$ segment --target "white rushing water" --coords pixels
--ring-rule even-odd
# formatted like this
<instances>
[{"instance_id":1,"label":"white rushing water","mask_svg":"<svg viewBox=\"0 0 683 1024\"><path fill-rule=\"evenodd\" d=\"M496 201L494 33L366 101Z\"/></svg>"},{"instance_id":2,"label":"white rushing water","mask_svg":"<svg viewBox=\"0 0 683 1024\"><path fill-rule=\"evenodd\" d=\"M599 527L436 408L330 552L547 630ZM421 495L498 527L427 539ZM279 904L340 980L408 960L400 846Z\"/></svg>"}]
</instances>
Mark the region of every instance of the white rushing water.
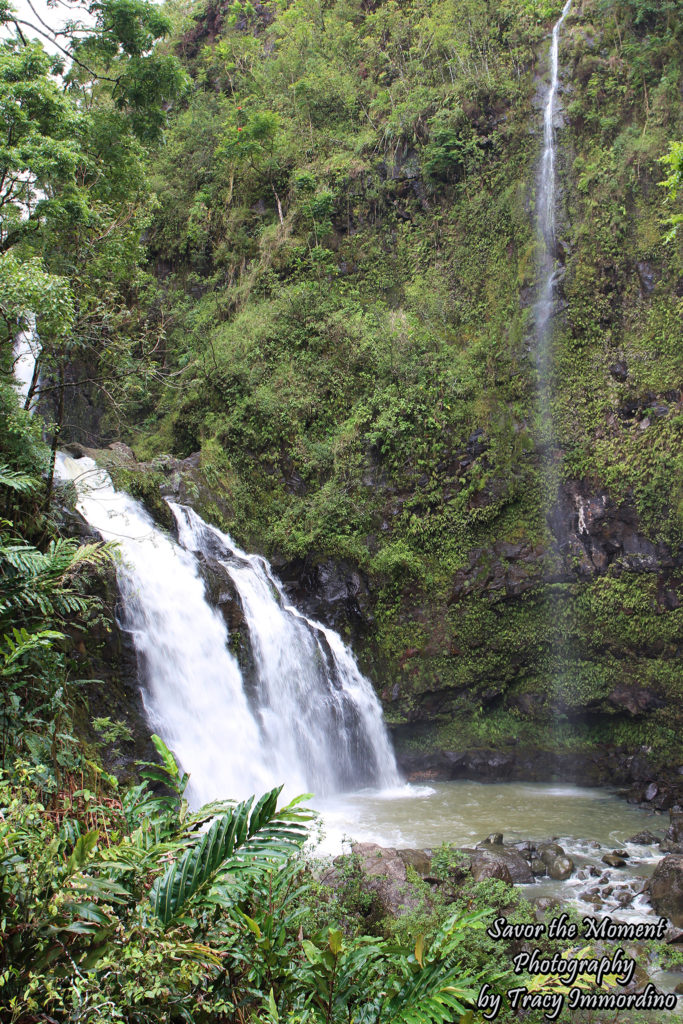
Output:
<instances>
[{"instance_id":1,"label":"white rushing water","mask_svg":"<svg viewBox=\"0 0 683 1024\"><path fill-rule=\"evenodd\" d=\"M13 350L14 361L13 366L13 371L16 383L16 388L22 399L26 401L33 382L37 361L41 351L40 341L35 328L35 319L32 315L28 318L29 324L26 330L20 331L15 340Z\"/></svg>"},{"instance_id":2,"label":"white rushing water","mask_svg":"<svg viewBox=\"0 0 683 1024\"><path fill-rule=\"evenodd\" d=\"M553 310L555 289L558 274L555 257L556 233L556 171L555 122L559 81L559 42L562 25L570 10L571 0L566 1L560 17L553 28L549 58L550 80L544 110L544 137L538 184L537 207L537 229L543 253L540 263L540 275L539 294L535 312L535 324L537 343L536 350L542 391L548 386L549 368L549 345L550 323Z\"/></svg>"},{"instance_id":3,"label":"white rushing water","mask_svg":"<svg viewBox=\"0 0 683 1024\"><path fill-rule=\"evenodd\" d=\"M117 570L123 606L122 625L132 635L139 662L144 702L151 728L161 736L191 776L189 799L196 805L218 798L239 798L284 783L290 796L305 791L323 794L365 785L382 786L397 783L398 775L377 698L337 634L305 618L289 606L265 559L240 552L226 536L208 525L188 507L172 506L179 528L180 545L159 529L141 505L126 494L115 490L108 475L90 458L75 459L59 454L57 468L60 478L74 481L78 492L78 509L105 539L119 542L122 558ZM249 700L239 665L228 647L228 631L223 617L208 603L197 557L198 552L220 563L234 582L244 608L257 669L256 695Z\"/></svg>"},{"instance_id":4,"label":"white rushing water","mask_svg":"<svg viewBox=\"0 0 683 1024\"><path fill-rule=\"evenodd\" d=\"M281 778L294 774L320 794L347 790L369 785L382 788L397 784L398 774L376 695L338 634L301 614L289 604L281 586L264 558L241 551L228 535L205 523L191 508L172 504L182 546L216 560L228 574L239 594L247 625L256 669L256 709L264 739Z\"/></svg>"}]
</instances>

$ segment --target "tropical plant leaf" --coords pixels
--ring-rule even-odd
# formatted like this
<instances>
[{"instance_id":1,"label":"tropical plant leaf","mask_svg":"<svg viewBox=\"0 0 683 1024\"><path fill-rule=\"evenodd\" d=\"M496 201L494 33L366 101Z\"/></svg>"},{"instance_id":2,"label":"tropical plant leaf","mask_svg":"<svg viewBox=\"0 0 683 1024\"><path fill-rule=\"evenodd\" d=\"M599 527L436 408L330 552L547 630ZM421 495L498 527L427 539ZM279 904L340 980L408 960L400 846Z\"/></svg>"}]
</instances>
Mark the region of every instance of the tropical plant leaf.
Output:
<instances>
[{"instance_id":1,"label":"tropical plant leaf","mask_svg":"<svg viewBox=\"0 0 683 1024\"><path fill-rule=\"evenodd\" d=\"M219 874L224 875L227 870L254 870L259 866L286 859L305 841L306 831L302 821L304 815L291 804L276 813L277 799L283 787L278 787L263 795L252 808L254 797L240 803L215 820L199 840L186 850L154 884L150 896L153 911L165 928L178 917L191 899L208 887Z\"/></svg>"}]
</instances>

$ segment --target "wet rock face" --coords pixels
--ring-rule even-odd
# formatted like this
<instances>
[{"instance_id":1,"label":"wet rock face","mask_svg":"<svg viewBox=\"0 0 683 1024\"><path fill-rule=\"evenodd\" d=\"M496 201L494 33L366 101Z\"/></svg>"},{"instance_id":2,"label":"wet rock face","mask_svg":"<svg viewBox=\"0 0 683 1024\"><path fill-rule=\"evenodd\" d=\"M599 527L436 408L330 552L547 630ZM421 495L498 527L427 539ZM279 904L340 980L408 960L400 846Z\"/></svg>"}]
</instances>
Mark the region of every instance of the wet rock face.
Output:
<instances>
[{"instance_id":1,"label":"wet rock face","mask_svg":"<svg viewBox=\"0 0 683 1024\"><path fill-rule=\"evenodd\" d=\"M344 634L358 635L366 632L374 621L371 609L371 597L367 580L359 570L348 562L329 559L318 561L308 555L306 558L289 561L273 559L273 567L284 585L288 595L296 606L307 615Z\"/></svg>"},{"instance_id":2,"label":"wet rock face","mask_svg":"<svg viewBox=\"0 0 683 1024\"><path fill-rule=\"evenodd\" d=\"M469 553L466 565L455 573L449 603L453 606L472 594L481 594L493 602L514 599L543 584L589 579L605 573L615 561L623 571L652 572L661 575L663 600L673 607L679 606L676 591L667 581L672 571L683 566L683 556L673 553L663 544L655 544L644 533L639 523L635 508L630 502L615 503L606 491L595 491L580 481L569 481L562 485L558 500L548 519L555 541L555 560L549 560L542 544L497 542L488 548L473 548Z\"/></svg>"},{"instance_id":3,"label":"wet rock face","mask_svg":"<svg viewBox=\"0 0 683 1024\"><path fill-rule=\"evenodd\" d=\"M558 501L550 517L550 523L559 552L565 560L565 568L569 570L568 562L574 565L570 575L586 578L605 572L611 564L618 560L622 568L627 570L657 572L674 569L683 564L680 555L675 555L663 544L655 544L642 532L634 506L629 501L617 504L606 491L592 491L579 481L570 481L563 485Z\"/></svg>"},{"instance_id":4,"label":"wet rock face","mask_svg":"<svg viewBox=\"0 0 683 1024\"><path fill-rule=\"evenodd\" d=\"M252 692L257 684L257 671L247 622L239 593L226 569L218 560L201 555L197 555L201 575L205 585L207 600L222 616L226 624L228 631L230 649L237 659L248 691Z\"/></svg>"},{"instance_id":5,"label":"wet rock face","mask_svg":"<svg viewBox=\"0 0 683 1024\"><path fill-rule=\"evenodd\" d=\"M656 280L656 272L649 262L645 261L639 261L636 265L636 269L641 291L641 295L644 297L651 295L655 288Z\"/></svg>"},{"instance_id":6,"label":"wet rock face","mask_svg":"<svg viewBox=\"0 0 683 1024\"><path fill-rule=\"evenodd\" d=\"M97 620L88 629L87 646L79 632L74 634L75 645L73 656L82 663L81 671L84 676L98 681L89 688L87 714L76 722L77 730L90 742L102 745L102 736L92 724L95 719L106 718L124 726L129 733L127 737L103 744L100 748L108 770L123 782L136 778L136 761L156 761L158 756L150 738L152 731L143 705L137 657L131 637L118 624L119 598L115 574L113 569L92 578L91 593L100 598L108 624Z\"/></svg>"},{"instance_id":7,"label":"wet rock face","mask_svg":"<svg viewBox=\"0 0 683 1024\"><path fill-rule=\"evenodd\" d=\"M78 666L81 677L96 680L87 690L87 709L78 712L75 719L76 730L85 740L98 746L107 769L124 783L136 777L136 761L157 761L158 756L150 738L151 732L141 695L137 657L131 637L119 624L120 618L119 592L113 565L87 575L86 592L100 601L102 613L89 623L87 637L79 630L66 630L72 642L71 656ZM61 532L77 537L84 543L101 542L101 537L77 511L62 506L58 513ZM112 723L122 725L129 735L104 743L102 735L92 723L99 718L109 718Z\"/></svg>"},{"instance_id":8,"label":"wet rock face","mask_svg":"<svg viewBox=\"0 0 683 1024\"><path fill-rule=\"evenodd\" d=\"M649 893L650 901L655 911L661 916L667 917L676 928L683 928L683 854L672 854L663 858L657 866L650 880L649 887Z\"/></svg>"}]
</instances>

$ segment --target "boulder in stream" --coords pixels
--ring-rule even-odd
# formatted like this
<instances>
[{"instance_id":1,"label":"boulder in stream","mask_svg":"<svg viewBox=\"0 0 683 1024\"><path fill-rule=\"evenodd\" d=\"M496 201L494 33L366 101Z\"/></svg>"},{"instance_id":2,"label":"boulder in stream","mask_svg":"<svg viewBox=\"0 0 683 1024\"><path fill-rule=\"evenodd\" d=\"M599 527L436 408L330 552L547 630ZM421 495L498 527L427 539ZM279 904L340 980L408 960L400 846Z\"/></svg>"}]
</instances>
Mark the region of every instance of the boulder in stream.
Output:
<instances>
[{"instance_id":1,"label":"boulder in stream","mask_svg":"<svg viewBox=\"0 0 683 1024\"><path fill-rule=\"evenodd\" d=\"M660 837L649 830L645 829L631 837L626 841L636 845L657 845L660 841Z\"/></svg>"},{"instance_id":2,"label":"boulder in stream","mask_svg":"<svg viewBox=\"0 0 683 1024\"><path fill-rule=\"evenodd\" d=\"M401 913L418 908L422 903L422 899L414 891L407 879L406 864L396 849L382 847L372 843L357 843L352 845L352 855L362 878L363 888L373 894L383 914L394 917L400 916ZM335 888L335 881L331 876L323 879ZM343 863L347 858L338 858L335 865Z\"/></svg>"},{"instance_id":3,"label":"boulder in stream","mask_svg":"<svg viewBox=\"0 0 683 1024\"><path fill-rule=\"evenodd\" d=\"M649 882L649 895L651 904L656 912L661 916L668 918L675 927L683 929L683 854L673 854L663 858L658 864Z\"/></svg>"},{"instance_id":4,"label":"boulder in stream","mask_svg":"<svg viewBox=\"0 0 683 1024\"><path fill-rule=\"evenodd\" d=\"M601 859L603 863L614 868L622 868L626 866L626 860L622 857L615 853L607 853Z\"/></svg>"},{"instance_id":5,"label":"boulder in stream","mask_svg":"<svg viewBox=\"0 0 683 1024\"><path fill-rule=\"evenodd\" d=\"M671 809L670 812L670 824L665 837L666 841L677 844L683 844L683 811Z\"/></svg>"},{"instance_id":6,"label":"boulder in stream","mask_svg":"<svg viewBox=\"0 0 683 1024\"><path fill-rule=\"evenodd\" d=\"M563 881L569 878L572 874L574 870L574 864L573 859L565 855L561 855L554 858L548 866L548 874L553 880Z\"/></svg>"},{"instance_id":7,"label":"boulder in stream","mask_svg":"<svg viewBox=\"0 0 683 1024\"><path fill-rule=\"evenodd\" d=\"M472 868L472 876L475 882L479 882L491 878L499 879L509 884L512 884L512 877L509 869L505 861L494 854L487 854L473 859ZM484 851L475 851L479 853Z\"/></svg>"},{"instance_id":8,"label":"boulder in stream","mask_svg":"<svg viewBox=\"0 0 683 1024\"><path fill-rule=\"evenodd\" d=\"M473 863L472 872L477 882L481 879L476 876L487 877L497 877L503 880L518 884L528 884L534 882L534 877L527 861L514 847L507 847L502 844L491 844L487 841L471 853ZM506 872L501 869L499 874L483 873L490 870L486 865L494 863L505 866Z\"/></svg>"},{"instance_id":9,"label":"boulder in stream","mask_svg":"<svg viewBox=\"0 0 683 1024\"><path fill-rule=\"evenodd\" d=\"M537 854L541 861L548 866L556 857L565 855L564 849L558 844L553 842L543 843L537 845Z\"/></svg>"}]
</instances>

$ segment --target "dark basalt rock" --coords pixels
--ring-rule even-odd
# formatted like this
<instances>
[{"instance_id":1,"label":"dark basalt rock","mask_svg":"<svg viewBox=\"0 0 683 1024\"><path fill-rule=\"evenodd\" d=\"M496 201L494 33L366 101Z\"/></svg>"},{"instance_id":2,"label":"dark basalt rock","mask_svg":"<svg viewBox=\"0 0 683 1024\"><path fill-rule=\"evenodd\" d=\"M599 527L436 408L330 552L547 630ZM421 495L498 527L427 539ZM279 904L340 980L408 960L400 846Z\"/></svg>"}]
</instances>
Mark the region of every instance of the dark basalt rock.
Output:
<instances>
[{"instance_id":1,"label":"dark basalt rock","mask_svg":"<svg viewBox=\"0 0 683 1024\"><path fill-rule=\"evenodd\" d=\"M645 296L649 296L654 291L656 280L655 271L647 261L639 261L636 265L636 269L641 289L641 293Z\"/></svg>"},{"instance_id":2,"label":"dark basalt rock","mask_svg":"<svg viewBox=\"0 0 683 1024\"><path fill-rule=\"evenodd\" d=\"M228 628L230 649L237 659L245 682L245 689L252 695L257 682L257 673L249 631L239 593L226 569L218 560L197 554L200 572L206 588L206 596L209 603L220 612Z\"/></svg>"},{"instance_id":3,"label":"dark basalt rock","mask_svg":"<svg viewBox=\"0 0 683 1024\"><path fill-rule=\"evenodd\" d=\"M610 365L609 371L613 378L620 382L625 382L628 377L628 368L625 360L620 360Z\"/></svg>"},{"instance_id":4,"label":"dark basalt rock","mask_svg":"<svg viewBox=\"0 0 683 1024\"><path fill-rule=\"evenodd\" d=\"M623 710L633 717L640 716L664 705L662 698L651 689L632 684L625 683L619 685L612 690L607 699L610 704L619 710ZM645 799L649 801L654 799L658 791L656 784L652 783L646 791Z\"/></svg>"},{"instance_id":5,"label":"dark basalt rock","mask_svg":"<svg viewBox=\"0 0 683 1024\"><path fill-rule=\"evenodd\" d=\"M683 843L683 811L679 809L670 809L670 825L664 838L668 841L676 843Z\"/></svg>"},{"instance_id":6,"label":"dark basalt rock","mask_svg":"<svg viewBox=\"0 0 683 1024\"><path fill-rule=\"evenodd\" d=\"M556 554L562 559L559 564L550 565L543 547L522 542L497 542L489 549L474 548L468 555L468 564L454 574L449 604L456 604L471 594L481 594L493 601L513 599L546 583L570 582L603 574L616 561L622 570L668 573L683 564L683 557L668 550L665 545L653 543L641 530L635 508L629 500L617 505L606 491L593 491L580 481L569 481L562 486L558 500L548 519L555 539ZM662 603L664 607L677 607L679 601L675 585L666 575L661 575Z\"/></svg>"},{"instance_id":7,"label":"dark basalt rock","mask_svg":"<svg viewBox=\"0 0 683 1024\"><path fill-rule=\"evenodd\" d=\"M635 506L629 501L617 504L606 491L590 491L580 481L569 481L563 487L550 519L559 554L569 555L574 561L573 572L568 565L569 576L591 576L605 571L613 562L618 561L622 567L637 571L659 571L679 566L682 560L680 554L674 555L662 544L655 544L641 532Z\"/></svg>"},{"instance_id":8,"label":"dark basalt rock","mask_svg":"<svg viewBox=\"0 0 683 1024\"><path fill-rule=\"evenodd\" d=\"M397 850L398 855L406 867L412 867L420 876L425 877L429 876L431 871L431 858L424 850L407 848Z\"/></svg>"},{"instance_id":9,"label":"dark basalt rock","mask_svg":"<svg viewBox=\"0 0 683 1024\"><path fill-rule=\"evenodd\" d=\"M491 878L499 879L509 884L513 883L512 875L507 861L503 857L481 851L477 851L480 855L473 860L472 865L472 877L475 882L479 882Z\"/></svg>"},{"instance_id":10,"label":"dark basalt rock","mask_svg":"<svg viewBox=\"0 0 683 1024\"><path fill-rule=\"evenodd\" d=\"M158 761L158 755L151 741L151 731L142 699L137 655L130 635L120 626L119 597L114 569L110 567L103 572L89 574L88 592L102 601L103 616L96 618L89 626L86 646L81 632L69 631L73 645L71 655L79 665L81 676L97 680L87 690L87 711L77 711L75 721L77 731L85 739L98 745L108 770L124 783L136 778L136 761ZM128 736L104 743L93 721L108 717L112 723L122 724L128 732ZM81 536L85 540L100 539L85 523Z\"/></svg>"},{"instance_id":11,"label":"dark basalt rock","mask_svg":"<svg viewBox=\"0 0 683 1024\"><path fill-rule=\"evenodd\" d=\"M556 859L565 855L565 851L560 845L554 842L541 843L537 845L537 854L541 861L548 866Z\"/></svg>"},{"instance_id":12,"label":"dark basalt rock","mask_svg":"<svg viewBox=\"0 0 683 1024\"><path fill-rule=\"evenodd\" d=\"M682 788L683 778L673 771L666 778L664 772L659 771L658 794L654 801L648 803L644 800L647 789L658 771L645 755L625 752L603 751L591 755L555 754L533 747L520 745L502 750L475 749L462 751L436 750L419 753L402 749L402 739L405 729L393 728L393 733L399 737L398 752L399 765L410 781L471 778L492 781L542 781L557 777L569 782L591 785L631 786L628 795L629 802L644 804L650 808L667 809L674 804Z\"/></svg>"},{"instance_id":13,"label":"dark basalt rock","mask_svg":"<svg viewBox=\"0 0 683 1024\"><path fill-rule=\"evenodd\" d=\"M492 833L481 843L477 844L477 847L480 848L484 846L499 845L503 845L503 837L502 833Z\"/></svg>"},{"instance_id":14,"label":"dark basalt rock","mask_svg":"<svg viewBox=\"0 0 683 1024\"><path fill-rule=\"evenodd\" d=\"M636 834L628 839L628 842L638 845L655 845L660 842L660 838L651 831L646 829Z\"/></svg>"},{"instance_id":15,"label":"dark basalt rock","mask_svg":"<svg viewBox=\"0 0 683 1024\"><path fill-rule=\"evenodd\" d=\"M621 868L626 866L626 861L623 857L619 856L615 853L607 853L601 859L602 863L615 868Z\"/></svg>"},{"instance_id":16,"label":"dark basalt rock","mask_svg":"<svg viewBox=\"0 0 683 1024\"><path fill-rule=\"evenodd\" d=\"M491 843L487 840L473 851L467 851L473 861L472 874L478 882L481 877L498 877L505 881L521 884L528 884L533 882L534 878L528 863L522 854L512 847L505 846L501 843ZM490 865L496 865L495 870L498 871L501 864L507 871L499 873L486 873L491 870Z\"/></svg>"},{"instance_id":17,"label":"dark basalt rock","mask_svg":"<svg viewBox=\"0 0 683 1024\"><path fill-rule=\"evenodd\" d=\"M683 854L673 854L663 858L656 867L648 886L650 903L658 914L667 918L676 928L683 928Z\"/></svg>"},{"instance_id":18,"label":"dark basalt rock","mask_svg":"<svg viewBox=\"0 0 683 1024\"><path fill-rule=\"evenodd\" d=\"M366 578L360 571L348 562L329 559L320 562L308 556L302 559L284 561L274 558L272 564L293 603L307 615L345 634L365 633L374 619L371 610L370 593Z\"/></svg>"},{"instance_id":19,"label":"dark basalt rock","mask_svg":"<svg viewBox=\"0 0 683 1024\"><path fill-rule=\"evenodd\" d=\"M396 849L384 848L372 843L357 843L352 845L352 854L363 879L363 887L372 893L386 915L391 916L398 916L421 905L421 900L413 891L407 880L406 865ZM342 863L345 858L338 858L334 865ZM324 877L323 881L333 884L330 879Z\"/></svg>"}]
</instances>

